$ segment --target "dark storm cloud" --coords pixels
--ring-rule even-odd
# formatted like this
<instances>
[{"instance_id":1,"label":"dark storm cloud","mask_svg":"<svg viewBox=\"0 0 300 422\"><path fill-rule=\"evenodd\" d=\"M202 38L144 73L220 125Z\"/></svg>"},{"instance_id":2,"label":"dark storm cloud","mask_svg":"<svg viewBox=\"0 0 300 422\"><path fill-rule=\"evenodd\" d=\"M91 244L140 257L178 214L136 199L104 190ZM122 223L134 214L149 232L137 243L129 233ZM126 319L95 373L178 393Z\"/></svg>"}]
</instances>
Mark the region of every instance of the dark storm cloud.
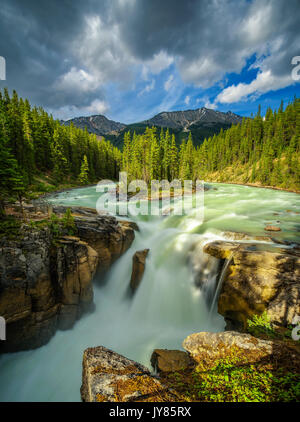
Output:
<instances>
[{"instance_id":1,"label":"dark storm cloud","mask_svg":"<svg viewBox=\"0 0 300 422\"><path fill-rule=\"evenodd\" d=\"M288 84L288 75L291 69L291 58L299 53L300 38L299 34L300 0L257 0L253 1L219 0L208 1L194 0L177 1L173 0L87 0L83 1L59 0L2 0L0 14L0 53L7 61L7 85L33 101L52 109L75 106L79 109L92 110L91 105L104 108L103 86L110 82L118 83L121 88L132 86L138 68L157 73L174 61L184 82L192 83L206 88L222 79L226 72L240 72L250 55L257 55L256 65L263 74L263 81L258 81L253 90L267 90ZM231 101L252 90L241 87L240 91L234 90L220 99Z\"/></svg>"},{"instance_id":2,"label":"dark storm cloud","mask_svg":"<svg viewBox=\"0 0 300 422\"><path fill-rule=\"evenodd\" d=\"M84 29L85 22L84 17L91 12L91 6L93 2L82 2L53 0L49 1L37 1L5 0L1 2L0 19L0 55L5 57L7 64L7 79L6 84L11 88L17 89L21 93L32 98L35 102L51 107L58 107L70 104L77 104L81 106L89 103L89 99L77 92L56 92L51 88L59 76L65 73L75 64L77 59L73 55L70 47L74 40ZM98 6L99 13L105 13L105 6L100 11Z\"/></svg>"},{"instance_id":3,"label":"dark storm cloud","mask_svg":"<svg viewBox=\"0 0 300 422\"><path fill-rule=\"evenodd\" d=\"M162 49L170 54L181 58L180 69L184 77L190 82L209 84L215 80L223 70L228 71L240 70L241 65L249 55L262 51L265 55L268 51L268 44L276 40L281 52L276 51L276 57L271 57L268 61L272 66L273 74L279 74L290 72L290 57L299 53L300 37L299 25L300 17L300 0L263 0L247 2L233 0L205 1L190 0L174 2L174 0L154 0L150 2L146 0L139 0L118 8L116 12L119 18L123 36L134 55L145 59L150 57ZM202 62L207 59L208 66L199 70L199 58ZM198 71L192 69L194 62ZM209 73L209 67L211 76L204 75Z\"/></svg>"}]
</instances>

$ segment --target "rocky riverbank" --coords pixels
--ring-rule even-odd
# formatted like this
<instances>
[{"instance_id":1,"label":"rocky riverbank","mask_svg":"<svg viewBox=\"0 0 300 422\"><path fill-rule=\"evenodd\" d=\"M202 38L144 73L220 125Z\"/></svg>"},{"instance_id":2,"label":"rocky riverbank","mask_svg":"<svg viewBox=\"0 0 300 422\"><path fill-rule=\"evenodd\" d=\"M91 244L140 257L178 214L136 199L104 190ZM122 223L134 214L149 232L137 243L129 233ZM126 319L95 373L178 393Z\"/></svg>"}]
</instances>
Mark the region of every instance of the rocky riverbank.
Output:
<instances>
[{"instance_id":1,"label":"rocky riverbank","mask_svg":"<svg viewBox=\"0 0 300 422\"><path fill-rule=\"evenodd\" d=\"M221 284L218 302L218 310L227 322L227 331L218 333L204 332L191 334L184 340L182 345L185 350L154 349L151 357L152 371L110 350L100 347L87 349L84 354L81 393L83 401L141 401L168 402L189 401L299 401L300 363L300 351L298 342L293 340L288 329L293 323L295 316L300 315L300 262L299 245L292 244L275 245L271 237L265 236L254 237L241 233L227 232L223 234L228 240L216 241L194 247L190 261L195 268L195 285L204 290L207 279L203 275L203 267L217 270ZM141 282L148 250L137 252L133 260L133 274L140 274L139 282ZM254 329L249 323L254 316ZM251 336L249 326L255 334ZM196 262L201 258L200 266ZM135 261L139 258L138 266Z\"/></svg>"},{"instance_id":2,"label":"rocky riverbank","mask_svg":"<svg viewBox=\"0 0 300 422\"><path fill-rule=\"evenodd\" d=\"M49 208L44 206L29 206L25 207L27 222L22 224L18 234L13 239L3 236L0 241L0 315L6 319L6 341L0 343L0 352L9 352L39 347L48 342L57 329L70 329L79 317L93 306L93 292L92 281L96 271L105 272L130 246L134 238L134 232L130 222L120 222L114 217L105 215L99 216L92 210L80 208L72 208L73 230L72 236L62 222L66 207Z\"/></svg>"},{"instance_id":3,"label":"rocky riverbank","mask_svg":"<svg viewBox=\"0 0 300 422\"><path fill-rule=\"evenodd\" d=\"M255 315L261 315L264 311L273 323L286 328L300 312L300 254L299 245L287 248L274 248L271 244L245 243L234 241L215 241L204 246L204 252L222 261L224 266L227 262L227 267L222 282L218 303L218 311L225 319L229 328L245 329L248 320Z\"/></svg>"},{"instance_id":4,"label":"rocky riverbank","mask_svg":"<svg viewBox=\"0 0 300 422\"><path fill-rule=\"evenodd\" d=\"M183 342L184 351L174 350L154 350L151 359L152 367L157 372L151 372L143 366L101 346L85 350L83 357L83 363L81 397L84 402L143 402L147 401L158 402L215 401L293 401L300 400L300 394L297 386L300 380L300 351L294 345L280 341L259 339L249 334L243 334L232 331L217 333L200 332L188 336Z\"/></svg>"}]
</instances>

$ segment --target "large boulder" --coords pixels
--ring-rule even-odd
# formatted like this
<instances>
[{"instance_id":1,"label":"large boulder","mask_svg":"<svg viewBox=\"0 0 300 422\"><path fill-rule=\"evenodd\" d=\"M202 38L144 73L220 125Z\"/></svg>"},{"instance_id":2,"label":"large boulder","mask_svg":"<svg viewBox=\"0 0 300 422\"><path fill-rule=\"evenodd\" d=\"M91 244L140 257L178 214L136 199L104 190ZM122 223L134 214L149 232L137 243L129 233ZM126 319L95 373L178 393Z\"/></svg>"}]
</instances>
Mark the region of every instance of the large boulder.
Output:
<instances>
[{"instance_id":1,"label":"large boulder","mask_svg":"<svg viewBox=\"0 0 300 422\"><path fill-rule=\"evenodd\" d=\"M207 367L211 364L213 365L216 360L225 358L232 353L239 354L247 359L248 362L256 362L272 354L273 350L273 343L270 341L262 340L254 337L248 334L239 333L234 331L228 331L219 333L203 332L195 333L188 336L183 342L183 347L192 357L197 362L204 363Z\"/></svg>"},{"instance_id":2,"label":"large boulder","mask_svg":"<svg viewBox=\"0 0 300 422\"><path fill-rule=\"evenodd\" d=\"M187 353L183 351L177 350L159 349L155 349L152 354L151 359L151 364L155 371L160 372L174 372L186 369L191 363L191 359Z\"/></svg>"},{"instance_id":3,"label":"large boulder","mask_svg":"<svg viewBox=\"0 0 300 422\"><path fill-rule=\"evenodd\" d=\"M216 258L230 260L223 282L218 302L218 310L225 318L230 326L245 328L248 319L255 314L260 314L266 311L272 322L285 326L292 323L293 318L300 313L300 258L294 249L281 249L260 245L221 241L216 241L205 245L204 251Z\"/></svg>"},{"instance_id":4,"label":"large boulder","mask_svg":"<svg viewBox=\"0 0 300 422\"><path fill-rule=\"evenodd\" d=\"M130 282L130 286L133 292L134 291L139 287L139 286L142 280L144 274L146 258L149 252L149 249L143 249L145 250L137 251L133 256L133 261L131 278Z\"/></svg>"},{"instance_id":5,"label":"large boulder","mask_svg":"<svg viewBox=\"0 0 300 422\"><path fill-rule=\"evenodd\" d=\"M83 360L83 364L81 394L82 401L87 402L136 402L151 401L155 402L164 401L176 401L176 396L171 393L169 389L160 382L158 378L152 376L149 370L140 364L114 352L104 347L100 346L99 347L89 348L84 351Z\"/></svg>"}]
</instances>

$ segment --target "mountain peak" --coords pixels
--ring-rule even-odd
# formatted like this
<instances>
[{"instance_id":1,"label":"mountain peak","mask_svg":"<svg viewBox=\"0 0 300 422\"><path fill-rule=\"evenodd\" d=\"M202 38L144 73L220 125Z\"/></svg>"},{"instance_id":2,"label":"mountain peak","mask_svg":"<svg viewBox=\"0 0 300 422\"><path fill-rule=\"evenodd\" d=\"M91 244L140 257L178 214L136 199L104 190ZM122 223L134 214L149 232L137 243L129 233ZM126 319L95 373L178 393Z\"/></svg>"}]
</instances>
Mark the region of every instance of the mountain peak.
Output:
<instances>
[{"instance_id":1,"label":"mountain peak","mask_svg":"<svg viewBox=\"0 0 300 422\"><path fill-rule=\"evenodd\" d=\"M162 112L156 115L152 118L140 123L151 125L163 127L168 127L174 129L187 129L191 126L195 125L206 124L206 125L218 123L228 125L239 123L242 121L242 117L235 114L230 111L226 113L206 108L205 106L200 108L181 111Z\"/></svg>"},{"instance_id":2,"label":"mountain peak","mask_svg":"<svg viewBox=\"0 0 300 422\"><path fill-rule=\"evenodd\" d=\"M77 127L84 129L87 128L88 132L93 133L97 135L103 136L109 134L116 135L127 126L125 124L108 119L106 116L99 114L100 115L83 116L71 119L63 122L64 125L69 125L72 123Z\"/></svg>"},{"instance_id":3,"label":"mountain peak","mask_svg":"<svg viewBox=\"0 0 300 422\"><path fill-rule=\"evenodd\" d=\"M105 115L99 115L83 116L71 119L67 121L62 121L62 124L69 125L72 123L77 127L88 130L88 132L101 136L109 137L116 144L122 144L123 140L123 132L126 130L136 130L140 133L145 130L146 126L154 126L164 128L169 128L180 140L181 136L180 133L192 132L193 138L195 143L201 143L205 137L211 136L219 132L221 128L225 129L229 128L232 124L242 123L242 117L235 114L230 111L226 112L222 112L203 107L196 109L192 109L181 111L162 111L150 119L134 124L126 125L122 123L109 120Z\"/></svg>"}]
</instances>

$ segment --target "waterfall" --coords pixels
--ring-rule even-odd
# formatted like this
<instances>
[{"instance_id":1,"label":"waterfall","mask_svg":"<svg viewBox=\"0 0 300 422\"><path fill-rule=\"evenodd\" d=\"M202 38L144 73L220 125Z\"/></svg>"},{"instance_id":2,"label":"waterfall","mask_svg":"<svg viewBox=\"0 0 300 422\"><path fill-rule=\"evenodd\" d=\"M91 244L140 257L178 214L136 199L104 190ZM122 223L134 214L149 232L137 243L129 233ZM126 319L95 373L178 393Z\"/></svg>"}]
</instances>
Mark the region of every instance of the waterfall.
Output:
<instances>
[{"instance_id":1,"label":"waterfall","mask_svg":"<svg viewBox=\"0 0 300 422\"><path fill-rule=\"evenodd\" d=\"M114 264L104 280L95 279L94 286L95 311L82 317L71 330L57 332L48 344L38 349L0 356L0 401L80 401L81 367L83 350L88 347L103 345L150 367L149 359L154 348L180 348L185 337L193 332L208 331L222 331L225 326L224 319L214 311L231 258L226 261L220 271L220 260L203 253L205 243L224 238L220 234L227 230L264 235L262 222L272 220L274 212L281 213L281 235L296 241L290 213L281 212L287 208L297 211L300 206L300 196L292 193L232 185L216 184L217 189L205 192L205 220L202 224L193 211L186 216L177 215L161 217L147 216L131 217L141 227L130 249ZM94 207L99 196L93 187L60 193L52 199L54 204ZM142 282L133 297L127 295L132 266L132 256L137 250L150 249ZM201 274L200 285L195 286L195 273L190 260L193 255ZM198 243L198 252L192 253Z\"/></svg>"},{"instance_id":2,"label":"waterfall","mask_svg":"<svg viewBox=\"0 0 300 422\"><path fill-rule=\"evenodd\" d=\"M222 269L219 279L218 279L214 295L211 305L209 314L211 318L212 313L215 311L215 310L217 302L223 283L225 277L227 272L227 270L232 260L232 253L229 258L225 260Z\"/></svg>"}]
</instances>

